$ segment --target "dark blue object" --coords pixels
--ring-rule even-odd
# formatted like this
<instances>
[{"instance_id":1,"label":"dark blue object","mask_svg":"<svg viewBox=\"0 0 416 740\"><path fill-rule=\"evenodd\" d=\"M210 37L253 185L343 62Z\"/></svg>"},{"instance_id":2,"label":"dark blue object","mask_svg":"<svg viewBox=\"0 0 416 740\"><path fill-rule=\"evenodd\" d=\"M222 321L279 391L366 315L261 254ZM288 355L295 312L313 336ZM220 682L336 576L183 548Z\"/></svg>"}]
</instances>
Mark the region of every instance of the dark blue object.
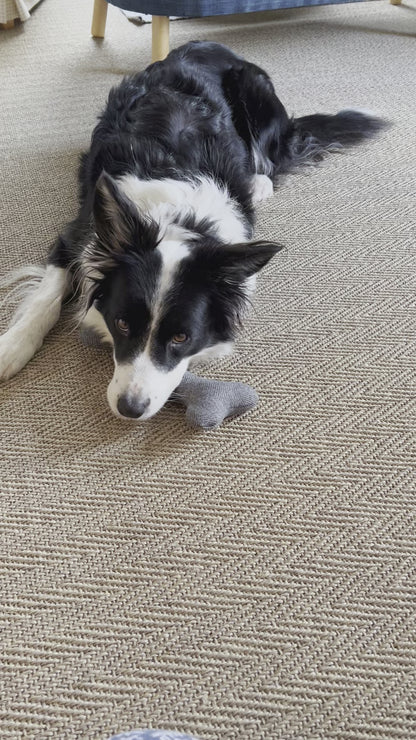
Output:
<instances>
[{"instance_id":1,"label":"dark blue object","mask_svg":"<svg viewBox=\"0 0 416 740\"><path fill-rule=\"evenodd\" d=\"M329 4L341 4L347 2L360 2L364 0L107 0L111 4L126 10L161 16L198 17L207 16L234 14L277 9L311 6Z\"/></svg>"}]
</instances>

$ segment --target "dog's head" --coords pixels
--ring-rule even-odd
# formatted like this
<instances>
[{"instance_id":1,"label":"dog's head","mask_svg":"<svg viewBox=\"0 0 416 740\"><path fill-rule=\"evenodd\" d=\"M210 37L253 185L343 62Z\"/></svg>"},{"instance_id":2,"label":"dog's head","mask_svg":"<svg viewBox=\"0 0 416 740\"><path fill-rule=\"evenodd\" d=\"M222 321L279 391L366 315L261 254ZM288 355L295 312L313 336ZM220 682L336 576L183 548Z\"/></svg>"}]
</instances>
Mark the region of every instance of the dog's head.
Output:
<instances>
[{"instance_id":1,"label":"dog's head","mask_svg":"<svg viewBox=\"0 0 416 740\"><path fill-rule=\"evenodd\" d=\"M96 240L88 250L84 267L86 274L93 277L93 288L90 293L90 301L102 316L111 335L114 348L115 371L107 392L110 407L116 415L141 420L148 419L160 409L180 382L191 360L209 350L223 347L233 341L248 299L250 279L282 248L277 244L261 241L250 243L224 245L213 236L197 236L191 233L179 233L179 239L160 236L158 224L142 216L135 205L124 196L113 179L104 173L97 183L94 206Z\"/></svg>"}]
</instances>

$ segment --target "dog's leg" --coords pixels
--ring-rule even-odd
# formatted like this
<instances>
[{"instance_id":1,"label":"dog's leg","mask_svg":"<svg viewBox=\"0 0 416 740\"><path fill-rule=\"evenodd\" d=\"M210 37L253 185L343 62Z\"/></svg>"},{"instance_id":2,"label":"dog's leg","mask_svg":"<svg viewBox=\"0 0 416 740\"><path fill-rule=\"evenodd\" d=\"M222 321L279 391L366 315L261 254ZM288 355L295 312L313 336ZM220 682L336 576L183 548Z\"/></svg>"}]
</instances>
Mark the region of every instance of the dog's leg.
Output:
<instances>
[{"instance_id":1,"label":"dog's leg","mask_svg":"<svg viewBox=\"0 0 416 740\"><path fill-rule=\"evenodd\" d=\"M0 338L0 379L5 380L11 377L24 367L27 363L40 348L46 335L58 320L60 314L62 301L67 291L68 283L68 273L66 269L50 265L43 269L43 276L39 275L40 269L36 270L39 277L37 283L30 289L23 302L18 308L7 331Z\"/></svg>"},{"instance_id":2,"label":"dog's leg","mask_svg":"<svg viewBox=\"0 0 416 740\"><path fill-rule=\"evenodd\" d=\"M254 204L258 203L272 196L273 194L273 184L271 179L267 175L261 174L257 174L253 176L252 183L252 199Z\"/></svg>"}]
</instances>

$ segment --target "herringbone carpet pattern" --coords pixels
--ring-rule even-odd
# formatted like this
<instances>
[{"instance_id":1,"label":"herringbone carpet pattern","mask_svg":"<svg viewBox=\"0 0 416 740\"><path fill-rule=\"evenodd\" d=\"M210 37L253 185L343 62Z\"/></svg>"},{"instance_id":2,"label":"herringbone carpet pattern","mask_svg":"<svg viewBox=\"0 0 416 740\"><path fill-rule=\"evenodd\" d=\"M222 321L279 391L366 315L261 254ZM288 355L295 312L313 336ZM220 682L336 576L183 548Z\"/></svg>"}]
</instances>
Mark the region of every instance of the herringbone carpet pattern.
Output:
<instances>
[{"instance_id":1,"label":"herringbone carpet pattern","mask_svg":"<svg viewBox=\"0 0 416 740\"><path fill-rule=\"evenodd\" d=\"M27 369L0 389L1 672L0 735L5 740L103 740L117 731L146 726L172 728L210 740L383 740L416 738L415 599L415 215L415 1L396 8L384 1L171 24L174 45L199 36L227 43L270 71L284 103L297 115L352 106L369 108L393 119L395 126L377 142L329 159L319 167L288 178L259 213L258 234L281 240L287 247L261 275L256 302L234 357L205 369L207 376L251 382L262 399L256 411L207 435L187 429L182 410L171 405L144 426L130 426L111 417L104 397L112 362L96 350L81 348L76 333L67 333L68 313ZM134 27L114 7L109 10L107 39L100 45L89 38L91 3L44 0L24 27L0 35L1 244L0 271L42 258L57 230L75 213L77 160L111 85L150 61L150 27Z\"/></svg>"}]
</instances>

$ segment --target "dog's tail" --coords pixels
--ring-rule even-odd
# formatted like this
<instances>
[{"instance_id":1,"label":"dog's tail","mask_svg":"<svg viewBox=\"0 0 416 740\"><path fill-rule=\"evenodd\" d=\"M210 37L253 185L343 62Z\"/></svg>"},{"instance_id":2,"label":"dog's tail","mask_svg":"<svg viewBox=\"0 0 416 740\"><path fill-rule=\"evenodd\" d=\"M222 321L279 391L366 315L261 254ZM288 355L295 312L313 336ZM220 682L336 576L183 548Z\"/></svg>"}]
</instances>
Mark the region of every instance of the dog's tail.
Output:
<instances>
[{"instance_id":1,"label":"dog's tail","mask_svg":"<svg viewBox=\"0 0 416 740\"><path fill-rule=\"evenodd\" d=\"M322 114L316 114L292 119L283 135L279 160L277 164L277 172L287 171L299 165L311 164L321 161L327 153L341 150L346 147L358 144L365 140L373 137L390 125L387 121L368 113L356 110L344 110L334 115Z\"/></svg>"}]
</instances>

